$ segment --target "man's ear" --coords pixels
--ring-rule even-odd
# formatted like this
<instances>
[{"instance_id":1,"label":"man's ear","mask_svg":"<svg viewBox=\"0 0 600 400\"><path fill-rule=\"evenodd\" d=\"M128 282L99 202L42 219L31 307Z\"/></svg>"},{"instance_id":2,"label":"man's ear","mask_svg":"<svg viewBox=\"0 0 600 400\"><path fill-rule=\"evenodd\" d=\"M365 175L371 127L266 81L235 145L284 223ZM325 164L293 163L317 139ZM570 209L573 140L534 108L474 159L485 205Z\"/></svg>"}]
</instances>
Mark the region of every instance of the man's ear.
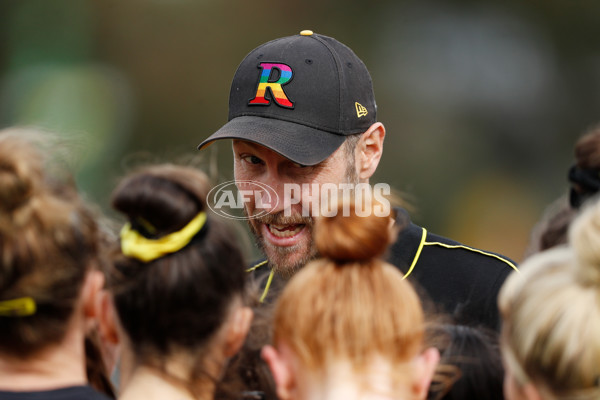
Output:
<instances>
[{"instance_id":1,"label":"man's ear","mask_svg":"<svg viewBox=\"0 0 600 400\"><path fill-rule=\"evenodd\" d=\"M436 369L440 359L440 352L435 348L427 348L417 359L417 365L415 369L416 373L416 379L414 387L417 399L427 399L428 391Z\"/></svg>"},{"instance_id":2,"label":"man's ear","mask_svg":"<svg viewBox=\"0 0 600 400\"><path fill-rule=\"evenodd\" d=\"M358 176L361 181L367 181L374 173L378 165L382 155L384 138L385 138L385 128L382 123L378 122L371 125L367 131L363 133L355 149L355 157Z\"/></svg>"},{"instance_id":3,"label":"man's ear","mask_svg":"<svg viewBox=\"0 0 600 400\"><path fill-rule=\"evenodd\" d=\"M281 353L276 350L273 346L267 345L262 348L261 356L269 367L275 383L277 397L281 400L286 400L291 399L292 393L294 392L295 382L293 371L289 363Z\"/></svg>"},{"instance_id":4,"label":"man's ear","mask_svg":"<svg viewBox=\"0 0 600 400\"><path fill-rule=\"evenodd\" d=\"M233 357L241 348L244 342L250 327L253 316L253 311L248 307L237 307L233 312L230 318L227 334L225 348L225 357Z\"/></svg>"}]
</instances>

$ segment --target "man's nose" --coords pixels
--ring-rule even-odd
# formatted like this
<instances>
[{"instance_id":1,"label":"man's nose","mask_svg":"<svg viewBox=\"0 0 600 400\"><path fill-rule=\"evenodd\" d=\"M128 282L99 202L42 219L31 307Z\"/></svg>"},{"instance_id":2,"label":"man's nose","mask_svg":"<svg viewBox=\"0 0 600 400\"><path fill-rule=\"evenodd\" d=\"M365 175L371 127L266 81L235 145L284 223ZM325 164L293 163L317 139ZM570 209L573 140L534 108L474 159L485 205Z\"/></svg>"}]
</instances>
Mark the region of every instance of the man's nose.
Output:
<instances>
[{"instance_id":1,"label":"man's nose","mask_svg":"<svg viewBox=\"0 0 600 400\"><path fill-rule=\"evenodd\" d=\"M286 184L277 173L267 173L260 182L262 189L260 201L262 204L257 201L256 207L261 208L271 214L274 214L283 211L285 207L285 188Z\"/></svg>"}]
</instances>

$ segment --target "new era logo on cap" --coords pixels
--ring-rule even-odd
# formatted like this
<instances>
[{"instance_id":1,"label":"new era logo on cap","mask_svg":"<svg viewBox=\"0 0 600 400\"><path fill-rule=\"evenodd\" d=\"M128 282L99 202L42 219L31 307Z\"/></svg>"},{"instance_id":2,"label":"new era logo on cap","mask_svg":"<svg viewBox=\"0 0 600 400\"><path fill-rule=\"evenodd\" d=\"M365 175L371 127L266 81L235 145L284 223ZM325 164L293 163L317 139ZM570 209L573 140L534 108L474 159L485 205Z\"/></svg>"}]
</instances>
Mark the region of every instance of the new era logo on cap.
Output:
<instances>
[{"instance_id":1,"label":"new era logo on cap","mask_svg":"<svg viewBox=\"0 0 600 400\"><path fill-rule=\"evenodd\" d=\"M359 103L357 102L355 102L355 106L358 119L359 118L367 115L368 113L367 109Z\"/></svg>"},{"instance_id":2,"label":"new era logo on cap","mask_svg":"<svg viewBox=\"0 0 600 400\"><path fill-rule=\"evenodd\" d=\"M376 120L376 108L370 75L364 64L352 50L335 39L304 30L300 35L285 37L268 42L251 51L239 65L232 82L229 101L229 122L199 145L200 149L215 140L227 138L251 141L267 147L300 164L313 165L323 160L333 153L344 141L346 136L365 132Z\"/></svg>"}]
</instances>

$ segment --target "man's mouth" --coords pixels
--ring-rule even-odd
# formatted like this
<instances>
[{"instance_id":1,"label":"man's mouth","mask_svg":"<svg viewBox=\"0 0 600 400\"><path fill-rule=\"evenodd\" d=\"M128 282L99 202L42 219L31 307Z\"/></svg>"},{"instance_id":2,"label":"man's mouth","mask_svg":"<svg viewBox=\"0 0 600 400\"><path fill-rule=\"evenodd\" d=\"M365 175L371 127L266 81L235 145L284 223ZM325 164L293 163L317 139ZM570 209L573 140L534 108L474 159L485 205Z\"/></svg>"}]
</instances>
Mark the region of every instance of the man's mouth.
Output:
<instances>
[{"instance_id":1,"label":"man's mouth","mask_svg":"<svg viewBox=\"0 0 600 400\"><path fill-rule=\"evenodd\" d=\"M270 233L277 237L282 238L287 238L292 237L299 233L305 226L304 224L282 225L270 224L266 224L268 229Z\"/></svg>"},{"instance_id":2,"label":"man's mouth","mask_svg":"<svg viewBox=\"0 0 600 400\"><path fill-rule=\"evenodd\" d=\"M279 247L287 247L296 245L310 236L310 230L308 225L299 223L287 224L269 224L264 222L260 224L263 238L272 245Z\"/></svg>"},{"instance_id":3,"label":"man's mouth","mask_svg":"<svg viewBox=\"0 0 600 400\"><path fill-rule=\"evenodd\" d=\"M249 221L251 229L263 244L268 244L280 248L295 246L301 243L310 241L313 222L310 217L304 217L300 215L294 215L289 217L285 217L282 212L277 214L269 214Z\"/></svg>"}]
</instances>

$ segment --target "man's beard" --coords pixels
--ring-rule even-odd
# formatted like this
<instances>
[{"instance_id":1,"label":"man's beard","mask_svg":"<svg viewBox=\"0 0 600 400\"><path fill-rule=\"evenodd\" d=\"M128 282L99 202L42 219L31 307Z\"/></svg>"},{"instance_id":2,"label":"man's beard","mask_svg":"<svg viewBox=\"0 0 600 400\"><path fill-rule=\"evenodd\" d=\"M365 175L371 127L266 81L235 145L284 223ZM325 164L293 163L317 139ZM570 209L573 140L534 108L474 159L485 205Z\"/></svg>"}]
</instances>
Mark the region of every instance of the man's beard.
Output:
<instances>
[{"instance_id":1,"label":"man's beard","mask_svg":"<svg viewBox=\"0 0 600 400\"><path fill-rule=\"evenodd\" d=\"M288 262L290 255L302 251L303 243L299 243L292 246L276 246L266 242L266 240L252 223L251 219L247 220L250 230L254 236L256 244L263 253L268 258L269 266L273 270L281 277L285 279L289 279L305 265L318 257L317 247L313 239L314 219L310 216L305 217L299 214L286 217L283 211L276 214L268 214L253 219L259 227L263 224L284 225L289 225L304 224L309 233L310 241L307 251L293 263ZM346 183L350 183L355 185L359 183L359 178L355 167L353 154L352 152L345 173ZM271 254L269 255L267 247L271 249Z\"/></svg>"},{"instance_id":2,"label":"man's beard","mask_svg":"<svg viewBox=\"0 0 600 400\"><path fill-rule=\"evenodd\" d=\"M258 247L267 256L270 268L274 270L278 275L285 279L289 279L305 265L310 261L317 258L318 254L315 243L312 238L314 222L312 217L304 217L298 214L286 217L283 211L276 214L268 214L253 219L259 226L263 224L274 225L295 225L302 224L306 226L302 229L307 229L310 239L308 249L305 249L305 243L301 242L291 246L276 246L267 242L254 225L251 220L248 220L250 229L254 236ZM300 253L305 252L298 259L293 262L288 261L291 255Z\"/></svg>"}]
</instances>

